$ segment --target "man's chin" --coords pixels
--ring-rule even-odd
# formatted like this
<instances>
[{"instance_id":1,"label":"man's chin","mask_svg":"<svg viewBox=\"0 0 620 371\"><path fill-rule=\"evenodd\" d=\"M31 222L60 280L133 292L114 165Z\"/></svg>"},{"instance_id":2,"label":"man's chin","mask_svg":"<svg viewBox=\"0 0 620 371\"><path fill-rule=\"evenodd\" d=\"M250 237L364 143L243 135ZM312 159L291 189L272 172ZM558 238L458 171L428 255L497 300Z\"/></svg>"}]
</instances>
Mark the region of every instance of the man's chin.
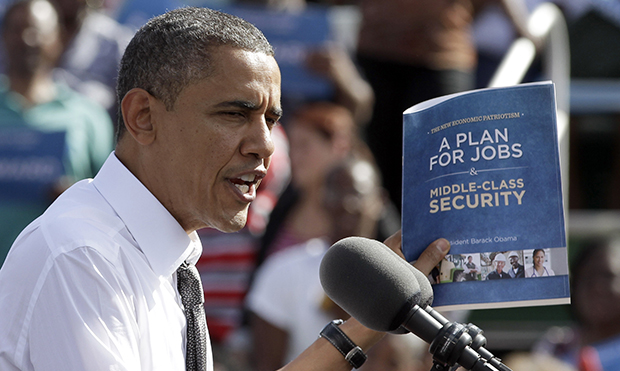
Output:
<instances>
[{"instance_id":1,"label":"man's chin","mask_svg":"<svg viewBox=\"0 0 620 371\"><path fill-rule=\"evenodd\" d=\"M236 232L244 228L246 224L247 220L247 211L241 211L229 219L220 223L220 225L213 227L220 231L226 233L231 233Z\"/></svg>"}]
</instances>

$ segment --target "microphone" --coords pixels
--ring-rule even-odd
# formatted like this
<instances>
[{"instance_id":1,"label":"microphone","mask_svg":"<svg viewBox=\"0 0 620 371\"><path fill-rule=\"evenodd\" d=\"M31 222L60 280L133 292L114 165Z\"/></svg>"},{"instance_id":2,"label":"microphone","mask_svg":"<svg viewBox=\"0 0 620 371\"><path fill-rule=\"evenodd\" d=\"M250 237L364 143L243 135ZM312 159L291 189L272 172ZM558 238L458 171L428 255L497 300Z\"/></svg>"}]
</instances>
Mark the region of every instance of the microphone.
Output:
<instances>
[{"instance_id":1,"label":"microphone","mask_svg":"<svg viewBox=\"0 0 620 371\"><path fill-rule=\"evenodd\" d=\"M328 249L322 260L319 271L321 284L326 294L338 305L365 326L376 331L399 333L412 332L431 345L430 350L436 361L447 367L458 363L469 370L504 371L511 370L484 348L486 341L480 329L471 324L467 326L451 322L429 306L434 298L430 282L426 276L381 242L361 237L348 237L337 242ZM439 370L443 366L439 365L435 369Z\"/></svg>"},{"instance_id":2,"label":"microphone","mask_svg":"<svg viewBox=\"0 0 620 371\"><path fill-rule=\"evenodd\" d=\"M326 253L322 260L320 268L320 280L325 293L341 307L367 327L376 331L389 332L397 330L403 322L410 308L416 304L422 306L432 304L433 292L429 281L424 274L403 259L384 244L378 241L361 237L349 237L336 242Z\"/></svg>"}]
</instances>

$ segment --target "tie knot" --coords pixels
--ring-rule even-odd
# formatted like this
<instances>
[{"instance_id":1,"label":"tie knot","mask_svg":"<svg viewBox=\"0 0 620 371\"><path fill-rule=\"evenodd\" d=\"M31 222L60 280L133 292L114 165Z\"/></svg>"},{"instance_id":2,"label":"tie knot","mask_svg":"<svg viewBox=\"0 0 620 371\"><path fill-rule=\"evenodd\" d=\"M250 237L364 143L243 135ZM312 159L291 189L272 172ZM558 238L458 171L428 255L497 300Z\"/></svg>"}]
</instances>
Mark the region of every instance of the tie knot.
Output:
<instances>
[{"instance_id":1,"label":"tie knot","mask_svg":"<svg viewBox=\"0 0 620 371\"><path fill-rule=\"evenodd\" d=\"M194 265L185 262L177 269L177 287L183 304L186 309L199 305L203 305L204 301L204 294L199 273L197 269Z\"/></svg>"}]
</instances>

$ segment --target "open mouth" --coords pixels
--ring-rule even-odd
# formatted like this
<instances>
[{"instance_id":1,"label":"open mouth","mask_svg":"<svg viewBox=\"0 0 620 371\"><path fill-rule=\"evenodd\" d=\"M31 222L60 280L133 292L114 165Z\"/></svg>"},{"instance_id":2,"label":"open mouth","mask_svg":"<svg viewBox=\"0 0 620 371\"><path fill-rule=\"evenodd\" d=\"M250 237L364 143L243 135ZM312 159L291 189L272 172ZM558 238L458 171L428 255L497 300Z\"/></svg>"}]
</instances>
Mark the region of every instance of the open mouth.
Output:
<instances>
[{"instance_id":1,"label":"open mouth","mask_svg":"<svg viewBox=\"0 0 620 371\"><path fill-rule=\"evenodd\" d=\"M238 178L234 178L230 179L230 180L237 189L239 189L241 193L246 194L251 193L257 188L260 183L261 178L254 174L245 174Z\"/></svg>"}]
</instances>

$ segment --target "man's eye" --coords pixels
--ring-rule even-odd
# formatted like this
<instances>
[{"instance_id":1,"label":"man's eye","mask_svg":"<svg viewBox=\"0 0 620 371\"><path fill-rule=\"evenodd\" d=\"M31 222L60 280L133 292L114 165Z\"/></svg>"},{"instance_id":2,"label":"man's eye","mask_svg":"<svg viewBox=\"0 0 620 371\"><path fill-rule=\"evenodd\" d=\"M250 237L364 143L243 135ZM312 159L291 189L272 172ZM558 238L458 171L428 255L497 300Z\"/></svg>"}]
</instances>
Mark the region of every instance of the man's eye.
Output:
<instances>
[{"instance_id":1,"label":"man's eye","mask_svg":"<svg viewBox=\"0 0 620 371\"><path fill-rule=\"evenodd\" d=\"M266 121L270 128L272 128L276 126L279 122L279 118L268 118L267 116Z\"/></svg>"}]
</instances>

